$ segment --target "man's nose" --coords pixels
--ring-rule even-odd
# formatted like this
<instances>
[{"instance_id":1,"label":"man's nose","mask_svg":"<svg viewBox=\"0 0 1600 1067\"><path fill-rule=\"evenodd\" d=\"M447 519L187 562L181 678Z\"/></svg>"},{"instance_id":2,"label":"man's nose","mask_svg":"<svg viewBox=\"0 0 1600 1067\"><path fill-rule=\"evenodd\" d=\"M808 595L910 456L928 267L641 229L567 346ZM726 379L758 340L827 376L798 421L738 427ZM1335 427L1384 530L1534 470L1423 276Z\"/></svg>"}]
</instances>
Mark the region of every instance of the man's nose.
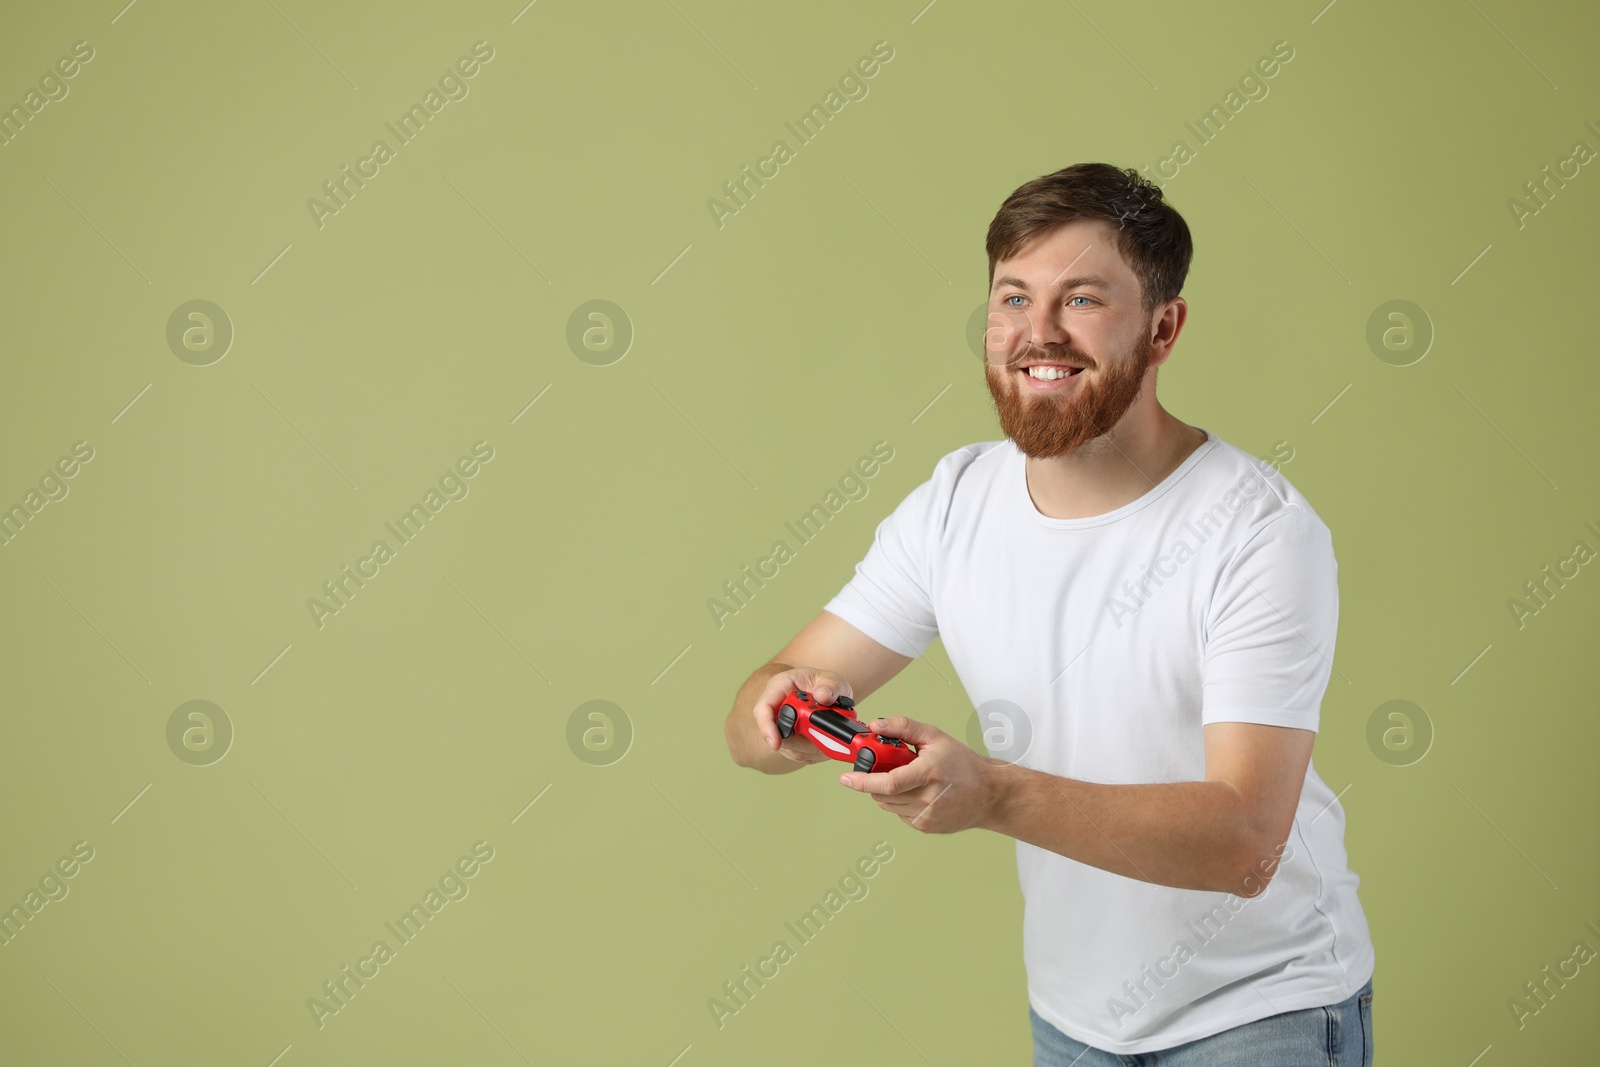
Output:
<instances>
[{"instance_id":1,"label":"man's nose","mask_svg":"<svg viewBox=\"0 0 1600 1067\"><path fill-rule=\"evenodd\" d=\"M1055 308L1037 307L1028 313L1027 322L1030 336L1027 338L1035 345L1041 347L1062 344L1067 340L1065 332L1062 328Z\"/></svg>"}]
</instances>

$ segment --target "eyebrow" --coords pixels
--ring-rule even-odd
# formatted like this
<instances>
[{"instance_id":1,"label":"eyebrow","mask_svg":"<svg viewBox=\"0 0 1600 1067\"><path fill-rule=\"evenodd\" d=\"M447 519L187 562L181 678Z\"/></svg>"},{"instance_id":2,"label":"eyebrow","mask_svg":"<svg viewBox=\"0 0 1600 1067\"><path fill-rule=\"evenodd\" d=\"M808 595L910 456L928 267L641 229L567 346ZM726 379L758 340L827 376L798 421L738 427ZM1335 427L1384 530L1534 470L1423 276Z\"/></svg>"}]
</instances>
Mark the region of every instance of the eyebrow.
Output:
<instances>
[{"instance_id":1,"label":"eyebrow","mask_svg":"<svg viewBox=\"0 0 1600 1067\"><path fill-rule=\"evenodd\" d=\"M1083 287L1093 287L1108 291L1114 288L1112 284L1102 277L1095 275L1080 275L1064 279L1057 289L1067 289ZM991 291L1006 287L1013 287L1026 291L1031 291L1030 287L1024 280L1014 276L1007 275L997 278Z\"/></svg>"}]
</instances>

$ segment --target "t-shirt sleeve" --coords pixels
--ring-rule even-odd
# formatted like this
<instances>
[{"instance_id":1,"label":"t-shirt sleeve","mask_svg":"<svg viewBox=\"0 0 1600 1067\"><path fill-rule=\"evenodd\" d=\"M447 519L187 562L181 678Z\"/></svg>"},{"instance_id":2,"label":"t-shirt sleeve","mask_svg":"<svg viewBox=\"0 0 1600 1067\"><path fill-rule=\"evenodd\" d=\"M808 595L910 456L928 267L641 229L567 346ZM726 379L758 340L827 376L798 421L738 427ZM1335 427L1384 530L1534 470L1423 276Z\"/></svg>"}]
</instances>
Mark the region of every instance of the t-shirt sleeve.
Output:
<instances>
[{"instance_id":1,"label":"t-shirt sleeve","mask_svg":"<svg viewBox=\"0 0 1600 1067\"><path fill-rule=\"evenodd\" d=\"M1215 591L1206 622L1202 668L1203 680L1202 723L1233 721L1318 730L1321 702L1332 672L1338 617L1337 566L1329 530L1312 512L1296 507L1258 529L1225 567Z\"/></svg>"},{"instance_id":2,"label":"t-shirt sleeve","mask_svg":"<svg viewBox=\"0 0 1600 1067\"><path fill-rule=\"evenodd\" d=\"M854 576L824 608L886 647L906 657L919 658L938 635L933 603L929 549L937 534L948 505L949 485L936 469L935 476L918 486L878 525L872 545L856 567Z\"/></svg>"}]
</instances>

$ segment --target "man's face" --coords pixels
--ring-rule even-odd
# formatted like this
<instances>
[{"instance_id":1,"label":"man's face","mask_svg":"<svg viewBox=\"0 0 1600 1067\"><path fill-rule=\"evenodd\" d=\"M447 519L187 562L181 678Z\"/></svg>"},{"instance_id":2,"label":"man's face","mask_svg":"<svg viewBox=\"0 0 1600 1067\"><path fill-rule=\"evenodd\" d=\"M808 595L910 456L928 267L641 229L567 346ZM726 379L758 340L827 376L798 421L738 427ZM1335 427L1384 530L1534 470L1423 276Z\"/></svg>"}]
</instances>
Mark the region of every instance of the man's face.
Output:
<instances>
[{"instance_id":1,"label":"man's face","mask_svg":"<svg viewBox=\"0 0 1600 1067\"><path fill-rule=\"evenodd\" d=\"M997 262L990 298L989 329L985 332L986 378L1005 435L1027 456L1046 458L1065 454L1112 430L1141 394L1151 357L1150 319L1142 307L1139 281L1114 247L1111 227L1098 221L1077 220L1037 237L1012 258ZM1083 368L1067 377L1049 381L1032 377L1023 365L1040 361Z\"/></svg>"}]
</instances>

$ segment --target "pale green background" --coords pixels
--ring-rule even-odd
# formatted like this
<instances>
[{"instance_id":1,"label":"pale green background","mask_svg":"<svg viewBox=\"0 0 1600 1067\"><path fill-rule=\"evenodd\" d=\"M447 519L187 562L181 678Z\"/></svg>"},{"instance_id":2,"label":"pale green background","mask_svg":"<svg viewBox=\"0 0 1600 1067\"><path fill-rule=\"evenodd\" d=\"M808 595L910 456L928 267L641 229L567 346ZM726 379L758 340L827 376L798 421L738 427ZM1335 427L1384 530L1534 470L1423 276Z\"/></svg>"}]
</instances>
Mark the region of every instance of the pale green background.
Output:
<instances>
[{"instance_id":1,"label":"pale green background","mask_svg":"<svg viewBox=\"0 0 1600 1067\"><path fill-rule=\"evenodd\" d=\"M1522 630L1505 602L1600 520L1592 432L1597 380L1592 306L1600 175L1591 164L1520 230L1505 202L1600 124L1594 12L1552 3L972 4L534 3L231 5L111 1L7 7L0 31L0 102L16 101L79 38L98 54L0 155L5 202L0 502L9 508L80 438L97 455L0 555L5 618L0 902L10 904L80 838L97 855L0 955L0 1061L22 1064L679 1063L1026 1063L1030 1054L1013 842L985 831L923 837L819 770L770 779L732 765L721 732L734 690L847 580L880 519L954 447L1000 435L964 331L985 287L984 228L1019 183L1080 160L1149 166L1278 39L1297 55L1165 189L1195 233L1189 322L1160 386L1169 410L1258 456L1290 442L1289 476L1334 531L1343 622L1314 761L1349 813L1348 848L1377 946L1375 1018L1380 1064L1583 1063L1600 1039L1600 975L1592 964L1519 1032L1505 1003L1600 921L1594 641L1600 578L1589 566ZM481 438L497 455L421 537L319 632L304 603ZM723 1030L705 1002L882 838L897 858ZM480 838L497 857L320 1032L305 1003ZM480 38L496 58L321 231L304 204ZM879 39L897 54L832 124L719 232L705 202L776 139ZM721 631L705 604L881 438L896 458ZM962 731L972 710L938 644L870 703ZM193 298L222 305L237 331L224 360L194 368L166 348L167 316ZM1394 368L1367 348L1367 317L1392 298L1423 306L1438 333L1424 360ZM237 731L220 763L189 767L166 747L167 717L191 698L219 703ZM1391 767L1367 748L1367 717L1395 697L1419 703L1437 732L1421 763ZM621 362L595 368L567 349L567 317L591 298L625 308L637 335ZM568 716L594 698L621 705L636 735L620 763L587 766L566 745Z\"/></svg>"}]
</instances>

